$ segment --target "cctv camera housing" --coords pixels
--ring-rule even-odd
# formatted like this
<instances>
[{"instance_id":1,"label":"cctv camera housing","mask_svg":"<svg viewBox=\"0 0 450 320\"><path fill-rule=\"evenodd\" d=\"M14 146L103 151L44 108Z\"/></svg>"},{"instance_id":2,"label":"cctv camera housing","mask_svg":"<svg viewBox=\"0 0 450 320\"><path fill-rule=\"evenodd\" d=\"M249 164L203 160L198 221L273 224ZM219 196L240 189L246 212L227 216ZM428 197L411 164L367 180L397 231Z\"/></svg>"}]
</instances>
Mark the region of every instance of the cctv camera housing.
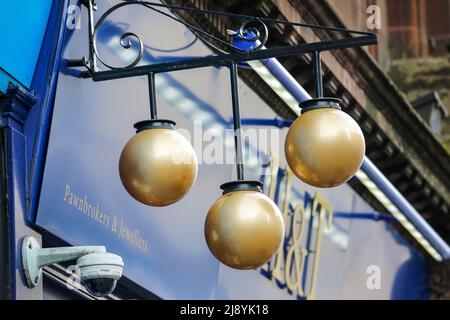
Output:
<instances>
[{"instance_id":1,"label":"cctv camera housing","mask_svg":"<svg viewBox=\"0 0 450 320\"><path fill-rule=\"evenodd\" d=\"M26 236L22 243L22 263L24 275L29 288L34 288L39 284L42 277L42 268L46 266L61 262L77 259L78 274L81 282L92 295L97 296L104 296L110 294L115 288L117 281L121 277L124 264L120 256L106 252L105 246L83 246L67 247L41 248L39 241L32 236Z\"/></svg>"},{"instance_id":2,"label":"cctv camera housing","mask_svg":"<svg viewBox=\"0 0 450 320\"><path fill-rule=\"evenodd\" d=\"M86 290L94 296L106 296L113 292L119 279L121 278L124 264L121 257L112 253L102 252L98 252L85 255L77 259L77 266L79 269L79 273L81 284L85 286Z\"/></svg>"}]
</instances>

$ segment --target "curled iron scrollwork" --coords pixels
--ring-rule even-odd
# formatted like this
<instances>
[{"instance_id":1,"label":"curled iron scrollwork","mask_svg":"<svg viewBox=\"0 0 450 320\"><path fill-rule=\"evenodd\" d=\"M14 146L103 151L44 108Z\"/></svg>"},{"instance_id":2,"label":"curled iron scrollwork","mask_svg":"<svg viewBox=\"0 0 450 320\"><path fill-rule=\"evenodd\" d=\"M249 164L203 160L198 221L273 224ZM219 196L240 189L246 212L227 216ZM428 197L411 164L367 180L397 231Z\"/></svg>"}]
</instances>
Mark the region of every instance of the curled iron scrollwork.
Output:
<instances>
[{"instance_id":1,"label":"curled iron scrollwork","mask_svg":"<svg viewBox=\"0 0 450 320\"><path fill-rule=\"evenodd\" d=\"M119 67L113 66L105 62L99 55L97 48L96 41L97 35L101 25L105 21L108 16L116 10L127 5L136 4L132 2L124 2L116 5L107 10L99 19L95 25L92 37L93 44L95 57L105 66L111 69L124 69L133 67L137 65L140 61L143 55L144 50L144 46L142 41L139 36L132 32L126 32L121 35L119 39L119 42L122 48L127 49L132 49L132 43L130 39L131 38L138 40L139 50L135 59L129 64L125 66Z\"/></svg>"},{"instance_id":2,"label":"curled iron scrollwork","mask_svg":"<svg viewBox=\"0 0 450 320\"><path fill-rule=\"evenodd\" d=\"M256 18L256 19L249 20L242 23L239 30L238 36L242 39L249 42L254 42L255 44L260 43L252 49L252 51L256 51L264 47L268 39L268 30L266 24L261 20ZM262 28L262 31L258 30Z\"/></svg>"},{"instance_id":3,"label":"curled iron scrollwork","mask_svg":"<svg viewBox=\"0 0 450 320\"><path fill-rule=\"evenodd\" d=\"M111 14L122 7L130 5L141 5L147 8L163 14L168 17L184 25L193 32L195 36L201 39L207 43L210 43L209 38L217 41L237 51L243 51L242 49L202 30L192 25L187 23L176 16L170 15L155 8L152 6L161 6L157 4L145 1L125 1L111 7L99 18L94 27L91 37L94 57L90 59L97 59L106 67L110 69L124 69L136 66L142 58L144 51L144 45L140 37L136 34L132 32L124 32L119 38L119 43L123 49L131 49L133 46L131 39L137 40L138 50L136 56L130 64L123 66L114 66L100 57L97 47L97 38L100 27ZM256 51L264 47L268 38L268 30L266 25L260 18L255 18L244 21L238 30L234 34L243 40L255 43L255 46L250 51ZM211 14L222 15L221 13L210 12Z\"/></svg>"}]
</instances>

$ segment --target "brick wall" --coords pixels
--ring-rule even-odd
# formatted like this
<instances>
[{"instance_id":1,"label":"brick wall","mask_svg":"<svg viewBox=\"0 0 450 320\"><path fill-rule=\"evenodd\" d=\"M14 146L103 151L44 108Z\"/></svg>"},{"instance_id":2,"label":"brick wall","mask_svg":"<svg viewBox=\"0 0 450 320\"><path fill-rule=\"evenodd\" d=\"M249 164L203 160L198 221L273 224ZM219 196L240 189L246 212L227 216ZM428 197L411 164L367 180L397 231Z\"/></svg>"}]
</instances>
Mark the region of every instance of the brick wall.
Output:
<instances>
[{"instance_id":1,"label":"brick wall","mask_svg":"<svg viewBox=\"0 0 450 320\"><path fill-rule=\"evenodd\" d=\"M450 45L450 0L433 0L428 3L426 10L427 18L427 23L428 35L432 37L436 43L436 49L431 51L431 55L441 55L447 53L447 46Z\"/></svg>"},{"instance_id":2,"label":"brick wall","mask_svg":"<svg viewBox=\"0 0 450 320\"><path fill-rule=\"evenodd\" d=\"M378 46L372 46L366 48L377 61L384 67L389 59L388 43L389 43L388 21L387 16L387 0L329 0L329 2L348 28L357 30L377 32L380 37L380 42ZM380 14L381 22L380 29L368 29L367 22L372 13L367 13L368 6L377 5L380 9Z\"/></svg>"},{"instance_id":3,"label":"brick wall","mask_svg":"<svg viewBox=\"0 0 450 320\"><path fill-rule=\"evenodd\" d=\"M378 32L380 36L380 45L370 47L369 52L382 66L390 59L427 57L431 55L442 55L447 53L447 47L450 43L450 0L328 0L331 5L349 28L360 30L367 30L368 6L377 4L381 10L381 30L371 30ZM435 40L436 48L431 50L429 43L430 37Z\"/></svg>"},{"instance_id":4,"label":"brick wall","mask_svg":"<svg viewBox=\"0 0 450 320\"><path fill-rule=\"evenodd\" d=\"M450 0L396 0L387 2L388 8L388 15L389 31L391 39L389 47L390 49L391 58L396 59L405 57L410 58L426 57L430 55L444 55L447 51L447 45L450 44ZM435 41L436 47L433 51L429 44L430 37Z\"/></svg>"},{"instance_id":5,"label":"brick wall","mask_svg":"<svg viewBox=\"0 0 450 320\"><path fill-rule=\"evenodd\" d=\"M394 59L410 57L424 57L428 56L428 42L427 38L426 7L425 0L397 0L393 1L388 1L388 28L391 39L389 46L391 58Z\"/></svg>"}]
</instances>

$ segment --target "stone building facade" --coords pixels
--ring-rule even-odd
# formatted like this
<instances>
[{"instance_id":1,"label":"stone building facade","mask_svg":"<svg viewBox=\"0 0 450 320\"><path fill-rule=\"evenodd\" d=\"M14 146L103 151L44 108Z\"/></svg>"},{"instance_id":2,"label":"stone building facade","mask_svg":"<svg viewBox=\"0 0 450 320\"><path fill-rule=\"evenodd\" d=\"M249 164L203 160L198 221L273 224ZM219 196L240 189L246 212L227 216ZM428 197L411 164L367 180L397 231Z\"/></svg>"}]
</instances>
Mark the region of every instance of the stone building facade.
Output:
<instances>
[{"instance_id":1,"label":"stone building facade","mask_svg":"<svg viewBox=\"0 0 450 320\"><path fill-rule=\"evenodd\" d=\"M368 49L380 64L384 66L388 59L413 58L443 55L447 53L450 42L450 0L398 0L394 1L378 0L333 0L328 1L349 28L360 29L371 28L367 23L370 15L374 13L373 5L377 6L381 26L375 31L379 33L381 42L379 46Z\"/></svg>"}]
</instances>

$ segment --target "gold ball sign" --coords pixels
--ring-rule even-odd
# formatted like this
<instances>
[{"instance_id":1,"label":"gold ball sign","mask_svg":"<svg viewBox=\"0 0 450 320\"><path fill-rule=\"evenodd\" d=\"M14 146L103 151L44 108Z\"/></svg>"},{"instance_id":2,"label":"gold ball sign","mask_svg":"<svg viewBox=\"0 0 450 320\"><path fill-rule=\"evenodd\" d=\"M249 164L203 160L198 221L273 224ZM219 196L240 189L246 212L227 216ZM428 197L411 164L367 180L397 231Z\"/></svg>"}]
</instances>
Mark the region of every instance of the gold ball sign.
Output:
<instances>
[{"instance_id":1,"label":"gold ball sign","mask_svg":"<svg viewBox=\"0 0 450 320\"><path fill-rule=\"evenodd\" d=\"M120 156L119 165L119 171L122 184L130 195L138 201L147 205L159 207L172 204L180 200L190 189L196 179L197 171L197 159L194 151L189 141L174 129L175 122L168 120L148 120L136 123L137 134L131 138L125 146Z\"/></svg>"},{"instance_id":2,"label":"gold ball sign","mask_svg":"<svg viewBox=\"0 0 450 320\"><path fill-rule=\"evenodd\" d=\"M343 184L353 176L361 166L365 152L365 142L363 134L356 121L339 108L339 99L323 98L309 100L300 105L303 109L302 115L297 118L289 129L285 142L285 154L289 167L297 177L306 183L315 187L328 188Z\"/></svg>"},{"instance_id":3,"label":"gold ball sign","mask_svg":"<svg viewBox=\"0 0 450 320\"><path fill-rule=\"evenodd\" d=\"M225 184L221 186L225 193L212 205L205 222L205 236L208 247L218 260L229 267L237 269L255 269L263 265L273 257L279 249L284 238L284 222L280 210L272 200L260 191L261 182L249 181L238 181Z\"/></svg>"}]
</instances>

